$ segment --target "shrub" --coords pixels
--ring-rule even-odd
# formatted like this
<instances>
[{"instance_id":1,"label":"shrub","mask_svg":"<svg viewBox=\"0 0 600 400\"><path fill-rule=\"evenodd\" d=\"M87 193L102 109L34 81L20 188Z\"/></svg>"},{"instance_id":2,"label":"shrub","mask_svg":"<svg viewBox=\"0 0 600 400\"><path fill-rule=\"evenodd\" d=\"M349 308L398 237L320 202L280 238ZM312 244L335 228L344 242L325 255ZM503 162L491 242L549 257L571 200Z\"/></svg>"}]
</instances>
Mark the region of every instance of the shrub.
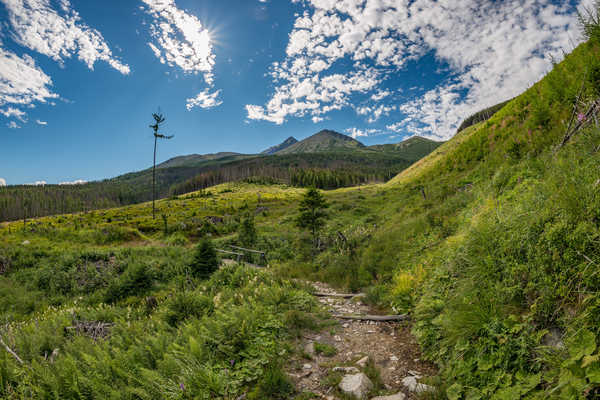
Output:
<instances>
[{"instance_id":1,"label":"shrub","mask_svg":"<svg viewBox=\"0 0 600 400\"><path fill-rule=\"evenodd\" d=\"M190 266L192 275L195 277L202 279L208 279L218 268L218 262L215 249L212 243L209 239L203 239L199 244L196 249L193 260Z\"/></svg>"},{"instance_id":2,"label":"shrub","mask_svg":"<svg viewBox=\"0 0 600 400\"><path fill-rule=\"evenodd\" d=\"M294 392L294 387L286 375L279 366L273 366L266 370L262 378L254 389L249 393L248 398L250 400L265 400L269 399L276 400L282 400L289 399L291 394Z\"/></svg>"}]
</instances>

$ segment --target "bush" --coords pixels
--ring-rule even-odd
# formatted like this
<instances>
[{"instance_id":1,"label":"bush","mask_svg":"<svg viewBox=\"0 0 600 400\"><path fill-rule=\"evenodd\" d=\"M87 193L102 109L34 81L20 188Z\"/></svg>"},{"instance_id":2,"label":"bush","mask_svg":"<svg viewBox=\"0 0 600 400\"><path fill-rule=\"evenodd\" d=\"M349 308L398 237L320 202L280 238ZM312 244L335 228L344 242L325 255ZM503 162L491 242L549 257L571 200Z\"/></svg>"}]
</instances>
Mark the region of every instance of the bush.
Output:
<instances>
[{"instance_id":1,"label":"bush","mask_svg":"<svg viewBox=\"0 0 600 400\"><path fill-rule=\"evenodd\" d=\"M209 239L203 239L196 248L194 258L190 266L192 275L197 278L206 279L210 277L218 268L218 262L215 249L212 243Z\"/></svg>"},{"instance_id":2,"label":"bush","mask_svg":"<svg viewBox=\"0 0 600 400\"><path fill-rule=\"evenodd\" d=\"M266 370L262 378L254 389L249 393L248 398L250 400L265 400L269 399L276 400L282 400L289 399L291 394L294 392L294 387L286 375L279 366L273 366Z\"/></svg>"}]
</instances>

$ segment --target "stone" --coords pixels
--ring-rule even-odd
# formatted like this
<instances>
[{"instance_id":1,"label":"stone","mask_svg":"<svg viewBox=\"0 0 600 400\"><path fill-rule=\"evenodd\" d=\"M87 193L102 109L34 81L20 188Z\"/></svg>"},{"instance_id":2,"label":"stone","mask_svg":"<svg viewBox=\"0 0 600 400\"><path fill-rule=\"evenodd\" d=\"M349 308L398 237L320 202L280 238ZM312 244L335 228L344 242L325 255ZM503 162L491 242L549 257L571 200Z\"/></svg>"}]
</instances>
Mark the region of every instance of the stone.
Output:
<instances>
[{"instance_id":1,"label":"stone","mask_svg":"<svg viewBox=\"0 0 600 400\"><path fill-rule=\"evenodd\" d=\"M357 365L362 368L365 368L369 360L369 358L367 355L356 362Z\"/></svg>"},{"instance_id":2,"label":"stone","mask_svg":"<svg viewBox=\"0 0 600 400\"><path fill-rule=\"evenodd\" d=\"M391 362L392 361L394 361L394 362L399 360L397 356L393 355L390 357Z\"/></svg>"},{"instance_id":3,"label":"stone","mask_svg":"<svg viewBox=\"0 0 600 400\"><path fill-rule=\"evenodd\" d=\"M412 376L410 376L403 379L402 378L402 383L408 390L412 392L419 393L430 391L434 390L433 389L432 387L418 382L416 377Z\"/></svg>"},{"instance_id":4,"label":"stone","mask_svg":"<svg viewBox=\"0 0 600 400\"><path fill-rule=\"evenodd\" d=\"M312 356L315 354L315 346L314 342L310 342L306 344L304 348L304 352L309 355Z\"/></svg>"},{"instance_id":5,"label":"stone","mask_svg":"<svg viewBox=\"0 0 600 400\"><path fill-rule=\"evenodd\" d=\"M398 393L393 395L383 396L378 396L371 399L372 400L403 400L407 397L401 392Z\"/></svg>"},{"instance_id":6,"label":"stone","mask_svg":"<svg viewBox=\"0 0 600 400\"><path fill-rule=\"evenodd\" d=\"M303 365L303 369L312 369L312 365L307 363L308 364L305 364Z\"/></svg>"},{"instance_id":7,"label":"stone","mask_svg":"<svg viewBox=\"0 0 600 400\"><path fill-rule=\"evenodd\" d=\"M350 395L354 396L359 399L365 399L369 391L373 388L373 384L366 374L362 373L350 375L345 375L339 385L339 389L346 395Z\"/></svg>"},{"instance_id":8,"label":"stone","mask_svg":"<svg viewBox=\"0 0 600 400\"><path fill-rule=\"evenodd\" d=\"M337 342L341 342L342 340L342 339L339 335L335 335L334 338L335 341Z\"/></svg>"},{"instance_id":9,"label":"stone","mask_svg":"<svg viewBox=\"0 0 600 400\"><path fill-rule=\"evenodd\" d=\"M23 243L21 244L25 246L30 244L30 241L28 240L26 240L22 242Z\"/></svg>"},{"instance_id":10,"label":"stone","mask_svg":"<svg viewBox=\"0 0 600 400\"><path fill-rule=\"evenodd\" d=\"M563 343L562 336L563 336L561 332L558 328L551 328L547 334L543 337L542 341L543 345L559 350L565 349L564 341Z\"/></svg>"}]
</instances>

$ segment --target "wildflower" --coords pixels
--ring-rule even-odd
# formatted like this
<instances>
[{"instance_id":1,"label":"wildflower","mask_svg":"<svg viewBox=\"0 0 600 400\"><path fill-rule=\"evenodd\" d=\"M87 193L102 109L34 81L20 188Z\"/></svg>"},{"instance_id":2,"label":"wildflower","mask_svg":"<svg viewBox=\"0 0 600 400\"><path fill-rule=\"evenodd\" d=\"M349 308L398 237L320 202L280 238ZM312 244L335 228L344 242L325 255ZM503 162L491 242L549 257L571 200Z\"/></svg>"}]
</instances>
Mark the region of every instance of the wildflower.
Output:
<instances>
[{"instance_id":1,"label":"wildflower","mask_svg":"<svg viewBox=\"0 0 600 400\"><path fill-rule=\"evenodd\" d=\"M577 117L578 121L581 122L585 121L586 118L584 114L583 113L579 113Z\"/></svg>"},{"instance_id":2,"label":"wildflower","mask_svg":"<svg viewBox=\"0 0 600 400\"><path fill-rule=\"evenodd\" d=\"M180 386L181 390L184 391L185 389L184 383L182 381L179 386Z\"/></svg>"},{"instance_id":3,"label":"wildflower","mask_svg":"<svg viewBox=\"0 0 600 400\"><path fill-rule=\"evenodd\" d=\"M232 368L233 367L235 363L235 360L231 359L233 360L230 360L230 364Z\"/></svg>"}]
</instances>

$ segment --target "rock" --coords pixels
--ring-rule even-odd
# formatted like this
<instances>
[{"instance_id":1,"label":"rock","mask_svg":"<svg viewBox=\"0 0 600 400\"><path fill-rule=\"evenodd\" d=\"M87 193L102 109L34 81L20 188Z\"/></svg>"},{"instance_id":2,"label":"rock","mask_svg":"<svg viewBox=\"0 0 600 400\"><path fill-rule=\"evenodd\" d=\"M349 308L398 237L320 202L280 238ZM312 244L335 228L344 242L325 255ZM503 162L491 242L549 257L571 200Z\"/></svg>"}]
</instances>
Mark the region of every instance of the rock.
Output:
<instances>
[{"instance_id":1,"label":"rock","mask_svg":"<svg viewBox=\"0 0 600 400\"><path fill-rule=\"evenodd\" d=\"M373 384L367 376L363 373L359 373L357 374L344 376L342 380L339 385L340 390L345 394L354 396L359 399L365 399L369 391L373 388Z\"/></svg>"},{"instance_id":2,"label":"rock","mask_svg":"<svg viewBox=\"0 0 600 400\"><path fill-rule=\"evenodd\" d=\"M313 356L315 353L315 347L314 342L309 342L311 343L306 344L304 348L304 352L311 356Z\"/></svg>"},{"instance_id":3,"label":"rock","mask_svg":"<svg viewBox=\"0 0 600 400\"><path fill-rule=\"evenodd\" d=\"M365 368L369 360L369 358L370 357L366 356L356 362L357 365L362 368Z\"/></svg>"},{"instance_id":4,"label":"rock","mask_svg":"<svg viewBox=\"0 0 600 400\"><path fill-rule=\"evenodd\" d=\"M21 244L25 246L30 244L30 241L28 240L26 240L22 242L23 243Z\"/></svg>"},{"instance_id":5,"label":"rock","mask_svg":"<svg viewBox=\"0 0 600 400\"><path fill-rule=\"evenodd\" d=\"M403 400L407 397L401 392L398 393L394 395L384 396L378 396L371 399L372 400Z\"/></svg>"},{"instance_id":6,"label":"rock","mask_svg":"<svg viewBox=\"0 0 600 400\"><path fill-rule=\"evenodd\" d=\"M403 379L402 378L402 383L409 391L417 393L420 393L428 391L432 391L433 389L432 387L418 382L416 377L412 376L410 376Z\"/></svg>"},{"instance_id":7,"label":"rock","mask_svg":"<svg viewBox=\"0 0 600 400\"><path fill-rule=\"evenodd\" d=\"M333 367L333 372L342 372L348 374L356 374L360 372L356 367L335 367L334 369Z\"/></svg>"},{"instance_id":8,"label":"rock","mask_svg":"<svg viewBox=\"0 0 600 400\"><path fill-rule=\"evenodd\" d=\"M565 349L564 341L563 343L562 336L563 336L561 332L558 328L551 328L547 334L543 337L542 341L543 345L559 350Z\"/></svg>"},{"instance_id":9,"label":"rock","mask_svg":"<svg viewBox=\"0 0 600 400\"><path fill-rule=\"evenodd\" d=\"M394 362L399 360L397 356L393 355L390 357L391 362L392 361L394 361Z\"/></svg>"},{"instance_id":10,"label":"rock","mask_svg":"<svg viewBox=\"0 0 600 400\"><path fill-rule=\"evenodd\" d=\"M303 365L303 369L312 369L312 365L307 363L308 364L305 364Z\"/></svg>"},{"instance_id":11,"label":"rock","mask_svg":"<svg viewBox=\"0 0 600 400\"><path fill-rule=\"evenodd\" d=\"M342 339L339 335L335 335L334 338L335 341L337 342L341 342L342 340Z\"/></svg>"}]
</instances>

